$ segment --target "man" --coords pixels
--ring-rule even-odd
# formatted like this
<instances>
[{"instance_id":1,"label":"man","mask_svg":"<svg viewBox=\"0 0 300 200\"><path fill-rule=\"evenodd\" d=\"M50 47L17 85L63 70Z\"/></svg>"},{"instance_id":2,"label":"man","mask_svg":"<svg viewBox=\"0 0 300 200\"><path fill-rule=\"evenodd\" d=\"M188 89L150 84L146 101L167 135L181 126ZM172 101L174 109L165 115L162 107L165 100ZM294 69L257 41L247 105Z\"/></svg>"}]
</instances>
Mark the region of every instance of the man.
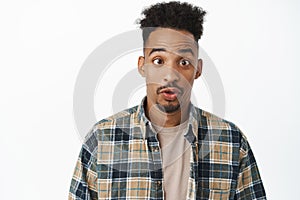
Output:
<instances>
[{"instance_id":1,"label":"man","mask_svg":"<svg viewBox=\"0 0 300 200\"><path fill-rule=\"evenodd\" d=\"M170 2L156 4L143 11L144 18L139 22L143 31L144 49L144 56L138 57L138 71L145 78L147 85L147 95L142 101L140 105L126 110L96 123L87 136L80 153L70 188L69 199L180 199L266 199L264 189L253 154L245 136L234 124L193 106L190 101L192 87L194 80L201 76L202 62L198 57L198 41L202 34L202 24L205 13L202 9L186 3Z\"/></svg>"}]
</instances>

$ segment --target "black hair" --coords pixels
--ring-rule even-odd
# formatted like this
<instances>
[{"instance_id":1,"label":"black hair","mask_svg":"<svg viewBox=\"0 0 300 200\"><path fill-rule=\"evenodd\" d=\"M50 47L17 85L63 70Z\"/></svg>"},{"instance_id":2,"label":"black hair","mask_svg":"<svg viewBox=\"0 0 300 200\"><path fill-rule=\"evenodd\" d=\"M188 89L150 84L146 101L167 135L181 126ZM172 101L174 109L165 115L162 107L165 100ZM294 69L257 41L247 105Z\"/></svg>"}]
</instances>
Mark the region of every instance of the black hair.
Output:
<instances>
[{"instance_id":1,"label":"black hair","mask_svg":"<svg viewBox=\"0 0 300 200\"><path fill-rule=\"evenodd\" d=\"M185 2L172 1L167 3L164 2L155 4L143 10L142 14L144 15L144 18L139 20L138 22L143 33L143 38L144 44L149 36L151 32L155 30L157 27L188 31L193 35L196 42L200 39L203 33L203 26L202 26L206 12L202 8L194 6L190 4Z\"/></svg>"}]
</instances>

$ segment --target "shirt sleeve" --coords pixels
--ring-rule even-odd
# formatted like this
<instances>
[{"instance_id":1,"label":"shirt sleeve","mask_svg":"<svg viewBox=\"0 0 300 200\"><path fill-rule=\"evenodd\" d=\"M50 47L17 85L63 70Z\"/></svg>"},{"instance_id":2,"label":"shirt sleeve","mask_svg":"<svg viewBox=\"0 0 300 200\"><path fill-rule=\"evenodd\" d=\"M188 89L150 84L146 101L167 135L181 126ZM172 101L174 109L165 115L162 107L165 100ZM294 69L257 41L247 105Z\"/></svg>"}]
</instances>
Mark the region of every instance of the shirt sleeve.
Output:
<instances>
[{"instance_id":1,"label":"shirt sleeve","mask_svg":"<svg viewBox=\"0 0 300 200\"><path fill-rule=\"evenodd\" d=\"M85 145L83 145L74 171L69 192L68 200L94 200L98 199L97 194L97 181L96 164L96 160L95 158Z\"/></svg>"},{"instance_id":2,"label":"shirt sleeve","mask_svg":"<svg viewBox=\"0 0 300 200\"><path fill-rule=\"evenodd\" d=\"M264 188L259 172L255 158L248 142L244 136L243 136L241 141L240 156L240 168L238 178L237 188L235 196L235 199L242 200L265 200L266 196Z\"/></svg>"}]
</instances>

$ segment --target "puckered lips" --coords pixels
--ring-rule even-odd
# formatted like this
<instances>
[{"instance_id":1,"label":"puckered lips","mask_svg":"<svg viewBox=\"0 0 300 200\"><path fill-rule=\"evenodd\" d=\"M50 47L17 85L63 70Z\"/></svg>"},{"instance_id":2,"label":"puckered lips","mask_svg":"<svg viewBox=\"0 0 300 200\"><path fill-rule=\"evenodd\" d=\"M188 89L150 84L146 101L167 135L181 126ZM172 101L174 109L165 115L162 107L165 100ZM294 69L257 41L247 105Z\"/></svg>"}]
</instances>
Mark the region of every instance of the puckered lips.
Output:
<instances>
[{"instance_id":1,"label":"puckered lips","mask_svg":"<svg viewBox=\"0 0 300 200\"><path fill-rule=\"evenodd\" d=\"M167 88L160 89L158 92L158 94L161 94L165 100L169 101L173 101L177 99L178 96L181 92L178 88L174 87L165 87Z\"/></svg>"}]
</instances>

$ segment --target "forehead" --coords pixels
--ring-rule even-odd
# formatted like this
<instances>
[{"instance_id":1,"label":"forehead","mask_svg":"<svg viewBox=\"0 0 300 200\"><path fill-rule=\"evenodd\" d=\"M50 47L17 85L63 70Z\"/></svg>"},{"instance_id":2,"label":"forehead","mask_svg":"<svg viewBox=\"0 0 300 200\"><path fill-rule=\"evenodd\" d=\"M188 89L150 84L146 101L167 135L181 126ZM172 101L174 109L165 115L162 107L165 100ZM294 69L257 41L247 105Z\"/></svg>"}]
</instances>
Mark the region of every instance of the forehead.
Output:
<instances>
[{"instance_id":1,"label":"forehead","mask_svg":"<svg viewBox=\"0 0 300 200\"><path fill-rule=\"evenodd\" d=\"M197 50L197 43L194 39L193 35L190 33L186 31L177 30L166 28L157 28L157 29L150 33L150 34L145 44L145 50L150 50L154 48L161 48L165 49L170 52L178 52L178 50L183 49L191 49L196 56Z\"/></svg>"}]
</instances>

